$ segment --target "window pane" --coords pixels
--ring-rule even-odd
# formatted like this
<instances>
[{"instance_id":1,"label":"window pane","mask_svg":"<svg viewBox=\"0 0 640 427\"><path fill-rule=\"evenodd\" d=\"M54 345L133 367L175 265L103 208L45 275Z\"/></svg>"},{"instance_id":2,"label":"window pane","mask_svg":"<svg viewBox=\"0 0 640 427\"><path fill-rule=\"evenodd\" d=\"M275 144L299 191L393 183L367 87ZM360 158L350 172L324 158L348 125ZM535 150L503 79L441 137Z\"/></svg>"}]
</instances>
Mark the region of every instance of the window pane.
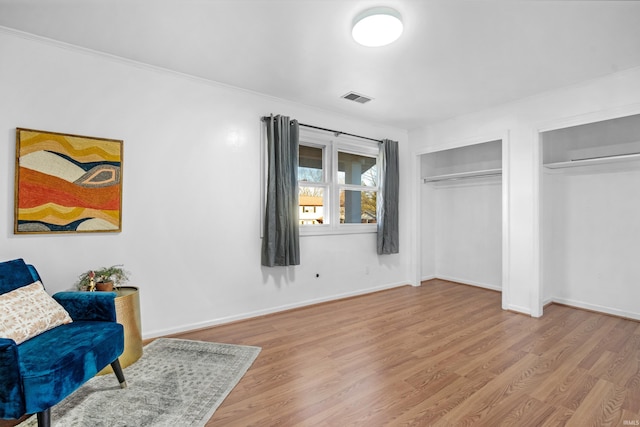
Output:
<instances>
[{"instance_id":1,"label":"window pane","mask_svg":"<svg viewBox=\"0 0 640 427\"><path fill-rule=\"evenodd\" d=\"M338 180L340 184L349 184L376 187L378 176L377 169L376 158L342 152L338 152Z\"/></svg>"},{"instance_id":2,"label":"window pane","mask_svg":"<svg viewBox=\"0 0 640 427\"><path fill-rule=\"evenodd\" d=\"M373 191L364 191L340 190L340 223L377 223L377 192Z\"/></svg>"},{"instance_id":3,"label":"window pane","mask_svg":"<svg viewBox=\"0 0 640 427\"><path fill-rule=\"evenodd\" d=\"M315 225L324 223L324 188L309 187L299 186L299 225Z\"/></svg>"},{"instance_id":4,"label":"window pane","mask_svg":"<svg viewBox=\"0 0 640 427\"><path fill-rule=\"evenodd\" d=\"M299 147L299 157L298 178L299 182L324 182L323 169L323 149L301 145Z\"/></svg>"}]
</instances>

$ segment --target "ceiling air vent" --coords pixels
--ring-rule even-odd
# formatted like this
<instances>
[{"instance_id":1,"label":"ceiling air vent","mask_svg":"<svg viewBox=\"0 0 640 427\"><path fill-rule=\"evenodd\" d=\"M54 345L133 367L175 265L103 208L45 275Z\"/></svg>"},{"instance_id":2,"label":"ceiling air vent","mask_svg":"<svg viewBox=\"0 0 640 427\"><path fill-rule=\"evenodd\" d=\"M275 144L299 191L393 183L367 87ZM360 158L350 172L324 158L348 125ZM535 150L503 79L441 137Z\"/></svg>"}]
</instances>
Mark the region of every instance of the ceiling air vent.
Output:
<instances>
[{"instance_id":1,"label":"ceiling air vent","mask_svg":"<svg viewBox=\"0 0 640 427\"><path fill-rule=\"evenodd\" d=\"M363 104L368 102L372 100L373 98L353 92L350 92L342 96L342 98L356 102Z\"/></svg>"}]
</instances>

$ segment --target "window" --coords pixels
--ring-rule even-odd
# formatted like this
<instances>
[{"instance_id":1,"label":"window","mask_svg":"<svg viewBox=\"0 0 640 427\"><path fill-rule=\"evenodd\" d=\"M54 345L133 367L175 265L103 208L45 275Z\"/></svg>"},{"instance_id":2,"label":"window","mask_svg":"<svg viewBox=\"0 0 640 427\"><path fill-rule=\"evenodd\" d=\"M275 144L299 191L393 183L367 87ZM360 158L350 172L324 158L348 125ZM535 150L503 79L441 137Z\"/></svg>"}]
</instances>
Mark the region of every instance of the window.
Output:
<instances>
[{"instance_id":1,"label":"window","mask_svg":"<svg viewBox=\"0 0 640 427\"><path fill-rule=\"evenodd\" d=\"M325 156L325 147L321 146L312 146L300 144L299 151L298 181L299 191L299 220L301 225L319 225L325 223L324 215L325 207L325 196L327 193L327 176Z\"/></svg>"},{"instance_id":2,"label":"window","mask_svg":"<svg viewBox=\"0 0 640 427\"><path fill-rule=\"evenodd\" d=\"M352 224L357 223L376 223L377 199L377 158L342 151L338 151L338 183L340 206L340 222Z\"/></svg>"},{"instance_id":3,"label":"window","mask_svg":"<svg viewBox=\"0 0 640 427\"><path fill-rule=\"evenodd\" d=\"M377 144L343 136L336 138L326 135L319 136L302 130L300 137L298 178L299 190L299 217L301 234L308 234L374 232L376 229L377 215L378 173L378 161L379 149Z\"/></svg>"}]
</instances>

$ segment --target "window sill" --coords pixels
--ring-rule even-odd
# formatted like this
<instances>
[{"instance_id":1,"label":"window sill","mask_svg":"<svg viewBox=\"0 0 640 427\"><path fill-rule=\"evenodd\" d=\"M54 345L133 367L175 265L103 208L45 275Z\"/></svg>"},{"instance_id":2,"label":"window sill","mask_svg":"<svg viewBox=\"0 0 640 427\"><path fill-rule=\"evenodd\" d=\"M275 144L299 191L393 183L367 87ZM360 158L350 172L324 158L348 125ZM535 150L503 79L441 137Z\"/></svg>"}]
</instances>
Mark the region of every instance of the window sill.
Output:
<instances>
[{"instance_id":1,"label":"window sill","mask_svg":"<svg viewBox=\"0 0 640 427\"><path fill-rule=\"evenodd\" d=\"M364 225L360 224L342 224L336 227L319 225L300 226L300 237L311 236L336 235L363 234L373 234L377 232L377 224L368 224Z\"/></svg>"}]
</instances>

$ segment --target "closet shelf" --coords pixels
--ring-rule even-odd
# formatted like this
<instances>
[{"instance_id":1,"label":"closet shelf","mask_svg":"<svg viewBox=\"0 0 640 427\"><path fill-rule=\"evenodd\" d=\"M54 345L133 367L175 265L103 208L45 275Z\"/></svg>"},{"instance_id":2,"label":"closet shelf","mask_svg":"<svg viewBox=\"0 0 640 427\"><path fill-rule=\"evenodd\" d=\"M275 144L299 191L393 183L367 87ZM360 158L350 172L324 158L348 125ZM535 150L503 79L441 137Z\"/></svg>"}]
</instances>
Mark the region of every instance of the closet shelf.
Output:
<instances>
[{"instance_id":1,"label":"closet shelf","mask_svg":"<svg viewBox=\"0 0 640 427\"><path fill-rule=\"evenodd\" d=\"M495 169L491 169L475 171L458 173L438 175L425 177L423 179L423 183L443 181L464 179L471 178L482 177L497 176L502 174L502 170L499 168Z\"/></svg>"},{"instance_id":2,"label":"closet shelf","mask_svg":"<svg viewBox=\"0 0 640 427\"><path fill-rule=\"evenodd\" d=\"M557 162L544 164L545 167L551 169L556 169L594 165L623 162L638 160L640 160L640 153L630 153L632 154L627 154L607 156L573 160L561 162Z\"/></svg>"}]
</instances>

